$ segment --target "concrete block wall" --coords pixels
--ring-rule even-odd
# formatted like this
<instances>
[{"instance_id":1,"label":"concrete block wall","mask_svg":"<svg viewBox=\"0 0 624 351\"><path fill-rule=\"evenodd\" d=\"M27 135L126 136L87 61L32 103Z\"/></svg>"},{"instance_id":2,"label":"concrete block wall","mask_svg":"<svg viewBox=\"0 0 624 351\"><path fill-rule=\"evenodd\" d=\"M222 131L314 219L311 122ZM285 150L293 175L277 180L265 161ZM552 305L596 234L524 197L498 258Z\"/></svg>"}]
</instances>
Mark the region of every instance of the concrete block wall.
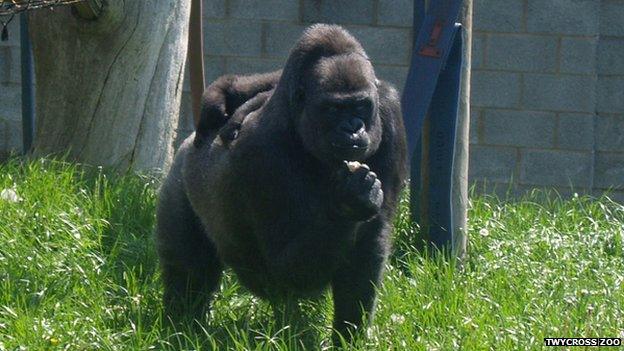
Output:
<instances>
[{"instance_id":1,"label":"concrete block wall","mask_svg":"<svg viewBox=\"0 0 624 351\"><path fill-rule=\"evenodd\" d=\"M281 68L293 44L308 25L316 22L337 23L343 25L361 41L373 61L378 76L393 83L399 88L403 86L410 59L412 35L412 0L344 0L336 1L322 0L214 0L204 2L204 21L206 76L207 84L222 74L242 74L275 70ZM179 128L178 135L185 138L193 129L190 111L190 88L186 84L183 96L183 110L185 116Z\"/></svg>"},{"instance_id":2,"label":"concrete block wall","mask_svg":"<svg viewBox=\"0 0 624 351\"><path fill-rule=\"evenodd\" d=\"M519 194L536 187L554 188L565 195L575 192L597 194L612 187L614 198L624 201L624 25L624 0L474 0L474 18L470 179L483 191ZM204 0L204 12L206 79L208 83L226 73L241 74L274 70L282 66L290 48L306 26L315 22L341 23L360 40L371 57L378 75L401 88L407 73L412 43L412 0ZM19 149L21 134L19 120L19 62L17 21L13 21L10 42L0 44L0 150ZM192 132L189 85L185 84L181 108L182 116L178 132L179 140Z\"/></svg>"},{"instance_id":3,"label":"concrete block wall","mask_svg":"<svg viewBox=\"0 0 624 351\"><path fill-rule=\"evenodd\" d=\"M624 202L624 28L624 0L475 0L474 23L470 179L479 184L479 191L519 194L536 187L556 188L563 196L576 192L597 194L610 189L614 198Z\"/></svg>"},{"instance_id":4,"label":"concrete block wall","mask_svg":"<svg viewBox=\"0 0 624 351\"><path fill-rule=\"evenodd\" d=\"M594 166L595 174L595 187L600 189L616 186L619 190L619 198L624 202L624 22L624 1L618 0L603 1L601 1L599 33L600 39L597 50L598 55L597 70L597 98L596 105L595 142L596 157Z\"/></svg>"}]
</instances>

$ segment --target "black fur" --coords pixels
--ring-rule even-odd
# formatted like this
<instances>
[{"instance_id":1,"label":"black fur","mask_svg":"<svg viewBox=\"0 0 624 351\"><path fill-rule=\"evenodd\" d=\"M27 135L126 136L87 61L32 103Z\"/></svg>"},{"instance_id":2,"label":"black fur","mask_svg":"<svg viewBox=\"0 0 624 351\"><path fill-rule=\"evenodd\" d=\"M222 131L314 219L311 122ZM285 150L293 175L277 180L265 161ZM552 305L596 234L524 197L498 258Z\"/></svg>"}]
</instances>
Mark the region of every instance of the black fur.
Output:
<instances>
[{"instance_id":1,"label":"black fur","mask_svg":"<svg viewBox=\"0 0 624 351\"><path fill-rule=\"evenodd\" d=\"M281 75L281 70L274 72L249 76L240 76L228 75L220 77L207 88L203 94L201 106L201 117L197 128L195 140L196 146L200 146L203 138L208 137L210 133L226 124L226 123L239 107L260 93L272 90L277 83Z\"/></svg>"},{"instance_id":2,"label":"black fur","mask_svg":"<svg viewBox=\"0 0 624 351\"><path fill-rule=\"evenodd\" d=\"M162 188L158 212L157 240L165 286L165 302L169 315L203 313L211 295L216 289L224 265L232 267L242 284L258 296L277 301L293 296L312 296L331 286L335 308L334 328L348 338L353 327L372 317L376 286L380 285L384 264L389 252L392 219L407 172L405 137L397 91L387 83L378 80L362 47L348 32L338 26L316 25L307 29L292 51L282 72L246 77L230 76L218 79L205 92L202 119L197 134L186 140L178 152L173 167ZM363 164L352 163L349 170L344 161L358 161ZM339 101L333 106L326 101Z\"/></svg>"}]
</instances>

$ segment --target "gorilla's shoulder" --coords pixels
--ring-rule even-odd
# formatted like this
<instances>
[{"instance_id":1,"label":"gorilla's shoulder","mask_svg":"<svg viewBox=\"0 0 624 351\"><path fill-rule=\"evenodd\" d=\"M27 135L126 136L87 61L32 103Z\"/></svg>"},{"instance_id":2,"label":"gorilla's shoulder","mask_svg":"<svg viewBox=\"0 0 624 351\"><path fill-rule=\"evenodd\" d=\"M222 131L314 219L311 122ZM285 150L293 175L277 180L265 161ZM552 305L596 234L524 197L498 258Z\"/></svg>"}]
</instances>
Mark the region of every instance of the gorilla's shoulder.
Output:
<instances>
[{"instance_id":1,"label":"gorilla's shoulder","mask_svg":"<svg viewBox=\"0 0 624 351\"><path fill-rule=\"evenodd\" d=\"M193 141L195 137L195 133L193 133L185 139L180 145L176 151L169 173L168 178L176 178L181 179L182 175L182 170L184 166L185 160L189 152L193 147Z\"/></svg>"},{"instance_id":2,"label":"gorilla's shoulder","mask_svg":"<svg viewBox=\"0 0 624 351\"><path fill-rule=\"evenodd\" d=\"M176 158L184 158L187 153L194 147L193 145L193 141L195 137L195 132L193 132L187 137L186 137L180 145L176 153Z\"/></svg>"},{"instance_id":3,"label":"gorilla's shoulder","mask_svg":"<svg viewBox=\"0 0 624 351\"><path fill-rule=\"evenodd\" d=\"M379 97L379 106L382 118L385 122L396 123L397 120L401 120L402 118L399 93L393 84L386 81L381 80L377 80L376 84L377 86Z\"/></svg>"},{"instance_id":4,"label":"gorilla's shoulder","mask_svg":"<svg viewBox=\"0 0 624 351\"><path fill-rule=\"evenodd\" d=\"M392 140L395 145L394 147L403 150L406 148L405 139L405 133L401 108L401 102L399 93L393 84L382 80L378 80L377 84L379 96L379 107L384 129L384 140Z\"/></svg>"},{"instance_id":5,"label":"gorilla's shoulder","mask_svg":"<svg viewBox=\"0 0 624 351\"><path fill-rule=\"evenodd\" d=\"M169 170L160 187L160 195L161 199L158 204L163 204L169 201L173 201L177 203L182 193L184 193L183 178L185 163L188 153L193 147L194 132L184 140L176 152L172 163Z\"/></svg>"},{"instance_id":6,"label":"gorilla's shoulder","mask_svg":"<svg viewBox=\"0 0 624 351\"><path fill-rule=\"evenodd\" d=\"M400 101L400 97L397 89L394 84L390 83L390 82L379 79L377 81L378 92L380 97L387 100Z\"/></svg>"}]
</instances>

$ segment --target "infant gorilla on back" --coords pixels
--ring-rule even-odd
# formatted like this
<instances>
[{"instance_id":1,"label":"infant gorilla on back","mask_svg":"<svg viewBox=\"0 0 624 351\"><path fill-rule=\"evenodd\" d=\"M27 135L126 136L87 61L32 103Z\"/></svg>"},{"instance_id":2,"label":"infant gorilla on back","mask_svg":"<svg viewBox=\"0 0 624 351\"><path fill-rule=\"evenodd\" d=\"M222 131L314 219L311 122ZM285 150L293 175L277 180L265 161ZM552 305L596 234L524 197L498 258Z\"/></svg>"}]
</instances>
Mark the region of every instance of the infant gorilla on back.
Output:
<instances>
[{"instance_id":1,"label":"infant gorilla on back","mask_svg":"<svg viewBox=\"0 0 624 351\"><path fill-rule=\"evenodd\" d=\"M157 218L157 241L165 289L164 298L168 314L173 318L204 313L225 266L232 268L242 284L255 294L274 302L317 294L330 286L333 294L335 330L348 338L354 328L371 319L375 303L375 288L381 281L384 264L388 255L392 219L407 172L405 136L397 91L387 83L376 79L373 68L360 43L339 26L314 25L305 31L292 50L283 70L263 75L221 77L204 92L201 121L196 132L185 141L178 152L171 170L161 190Z\"/></svg>"}]
</instances>

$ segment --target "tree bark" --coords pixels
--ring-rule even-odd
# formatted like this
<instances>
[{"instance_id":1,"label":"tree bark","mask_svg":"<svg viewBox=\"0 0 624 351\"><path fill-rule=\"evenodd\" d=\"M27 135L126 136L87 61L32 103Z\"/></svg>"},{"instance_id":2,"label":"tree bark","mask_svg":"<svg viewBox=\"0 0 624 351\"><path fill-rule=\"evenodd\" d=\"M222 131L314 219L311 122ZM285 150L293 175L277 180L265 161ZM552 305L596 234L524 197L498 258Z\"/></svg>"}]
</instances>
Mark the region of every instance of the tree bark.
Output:
<instances>
[{"instance_id":1,"label":"tree bark","mask_svg":"<svg viewBox=\"0 0 624 351\"><path fill-rule=\"evenodd\" d=\"M130 169L147 171L166 170L172 158L174 134L177 127L187 45L190 1L166 0L136 1L110 0L105 3L101 16L91 21L79 18L70 8L58 8L54 11L36 11L30 14L31 34L35 59L37 122L34 149L35 155L66 154L70 159L86 163L113 167L122 170Z\"/></svg>"}]
</instances>

